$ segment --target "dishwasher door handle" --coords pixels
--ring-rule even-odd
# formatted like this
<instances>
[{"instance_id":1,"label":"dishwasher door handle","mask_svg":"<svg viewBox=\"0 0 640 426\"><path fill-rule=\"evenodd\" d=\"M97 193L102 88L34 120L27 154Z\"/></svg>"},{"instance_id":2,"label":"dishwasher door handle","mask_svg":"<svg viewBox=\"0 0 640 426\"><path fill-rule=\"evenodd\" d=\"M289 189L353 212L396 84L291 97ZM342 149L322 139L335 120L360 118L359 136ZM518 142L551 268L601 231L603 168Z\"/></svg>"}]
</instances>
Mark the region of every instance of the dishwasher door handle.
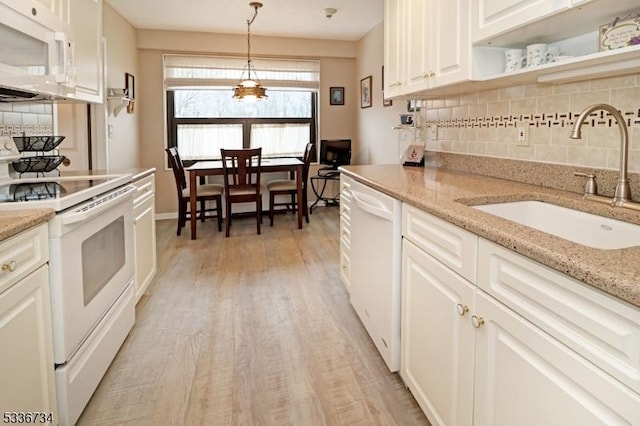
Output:
<instances>
[{"instance_id":1,"label":"dishwasher door handle","mask_svg":"<svg viewBox=\"0 0 640 426\"><path fill-rule=\"evenodd\" d=\"M363 193L358 192L352 188L351 193L355 204L363 210L373 215L389 221L391 221L393 217L393 212L379 200L376 198Z\"/></svg>"}]
</instances>

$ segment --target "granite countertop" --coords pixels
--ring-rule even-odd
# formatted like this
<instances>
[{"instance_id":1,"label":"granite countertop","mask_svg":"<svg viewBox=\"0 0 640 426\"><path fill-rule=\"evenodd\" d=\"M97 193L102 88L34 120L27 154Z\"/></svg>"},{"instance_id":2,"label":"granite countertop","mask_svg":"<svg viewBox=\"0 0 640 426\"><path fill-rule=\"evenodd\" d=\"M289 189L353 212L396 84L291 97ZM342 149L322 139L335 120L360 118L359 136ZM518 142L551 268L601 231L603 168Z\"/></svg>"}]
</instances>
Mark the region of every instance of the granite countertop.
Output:
<instances>
[{"instance_id":1,"label":"granite countertop","mask_svg":"<svg viewBox=\"0 0 640 426\"><path fill-rule=\"evenodd\" d=\"M622 208L614 208L598 202L583 200L580 194L473 174L441 169L434 167L405 167L398 165L366 165L341 167L343 173L369 186L431 214L514 251L636 306L640 307L640 240L637 246L621 249L606 250L587 247L469 207L474 205L508 201L533 200L543 201L629 222L640 224L640 212Z\"/></svg>"},{"instance_id":2,"label":"granite countertop","mask_svg":"<svg viewBox=\"0 0 640 426\"><path fill-rule=\"evenodd\" d=\"M2 211L0 213L0 241L3 241L21 232L45 222L52 218L55 214L54 209L34 209L30 210Z\"/></svg>"}]
</instances>

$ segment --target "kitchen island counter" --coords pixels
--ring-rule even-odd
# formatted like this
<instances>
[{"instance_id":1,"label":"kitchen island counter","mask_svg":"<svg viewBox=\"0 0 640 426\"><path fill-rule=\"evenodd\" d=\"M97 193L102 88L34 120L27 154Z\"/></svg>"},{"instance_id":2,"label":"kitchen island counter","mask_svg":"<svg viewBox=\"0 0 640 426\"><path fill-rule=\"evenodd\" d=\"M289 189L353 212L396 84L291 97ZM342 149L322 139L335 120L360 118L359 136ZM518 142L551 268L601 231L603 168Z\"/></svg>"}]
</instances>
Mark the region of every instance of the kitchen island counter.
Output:
<instances>
[{"instance_id":1,"label":"kitchen island counter","mask_svg":"<svg viewBox=\"0 0 640 426\"><path fill-rule=\"evenodd\" d=\"M0 211L0 241L3 241L19 233L49 220L55 215L55 210L46 208L48 209L15 210L17 211Z\"/></svg>"},{"instance_id":2,"label":"kitchen island counter","mask_svg":"<svg viewBox=\"0 0 640 426\"><path fill-rule=\"evenodd\" d=\"M640 212L622 208L614 208L604 204L583 200L580 194L495 178L434 167L407 167L391 165L348 166L340 168L343 173L382 192L534 260L640 308L640 240L637 246L627 248L606 250L584 246L469 207L473 205L513 201L538 200L633 223L640 224Z\"/></svg>"}]
</instances>

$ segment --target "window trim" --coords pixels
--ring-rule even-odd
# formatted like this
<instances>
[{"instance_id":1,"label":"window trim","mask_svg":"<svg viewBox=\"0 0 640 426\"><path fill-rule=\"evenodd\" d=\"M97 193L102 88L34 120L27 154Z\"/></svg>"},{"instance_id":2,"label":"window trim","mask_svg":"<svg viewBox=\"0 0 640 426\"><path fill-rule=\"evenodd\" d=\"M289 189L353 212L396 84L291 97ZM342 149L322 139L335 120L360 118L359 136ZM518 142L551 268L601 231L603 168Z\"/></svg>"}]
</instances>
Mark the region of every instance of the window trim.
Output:
<instances>
[{"instance_id":1,"label":"window trim","mask_svg":"<svg viewBox=\"0 0 640 426\"><path fill-rule=\"evenodd\" d=\"M317 92L311 91L311 118L288 118L284 117L270 118L242 118L238 117L230 118L203 118L199 117L187 118L179 118L175 117L174 90L166 90L166 97L167 125L167 147L177 147L177 130L179 125L184 124L243 124L243 148L250 148L251 126L254 124L279 124L283 123L300 124L310 124L310 142L316 145L317 137L317 128L318 124L317 119L318 99ZM184 166L189 166L201 160L183 160Z\"/></svg>"}]
</instances>

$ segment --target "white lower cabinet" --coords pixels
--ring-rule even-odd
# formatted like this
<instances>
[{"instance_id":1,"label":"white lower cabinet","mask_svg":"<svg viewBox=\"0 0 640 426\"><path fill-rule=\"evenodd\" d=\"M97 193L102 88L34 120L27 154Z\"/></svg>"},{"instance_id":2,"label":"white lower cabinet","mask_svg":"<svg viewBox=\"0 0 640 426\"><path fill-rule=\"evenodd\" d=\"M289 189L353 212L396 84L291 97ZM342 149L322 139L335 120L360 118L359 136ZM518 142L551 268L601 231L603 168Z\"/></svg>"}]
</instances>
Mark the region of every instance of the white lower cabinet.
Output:
<instances>
[{"instance_id":1,"label":"white lower cabinet","mask_svg":"<svg viewBox=\"0 0 640 426\"><path fill-rule=\"evenodd\" d=\"M640 309L615 299L566 276L486 240L467 238L468 232L408 206L403 206L401 376L433 425L511 426L542 425L640 425ZM460 274L466 269L457 261L474 262L477 254L477 274Z\"/></svg>"},{"instance_id":2,"label":"white lower cabinet","mask_svg":"<svg viewBox=\"0 0 640 426\"><path fill-rule=\"evenodd\" d=\"M474 310L475 287L405 238L403 245L402 291L401 374L402 378L433 425L471 425L473 410L473 349L474 330L468 317Z\"/></svg>"},{"instance_id":3,"label":"white lower cabinet","mask_svg":"<svg viewBox=\"0 0 640 426\"><path fill-rule=\"evenodd\" d=\"M138 301L154 277L157 270L156 249L155 204L154 174L133 182L137 189L134 200L134 237L135 259L135 300Z\"/></svg>"},{"instance_id":4,"label":"white lower cabinet","mask_svg":"<svg viewBox=\"0 0 640 426\"><path fill-rule=\"evenodd\" d=\"M0 255L2 263L2 281L5 285L0 293L0 409L4 423L58 423L57 416L49 290L47 229L45 224L9 239L0 244ZM32 418L13 418L10 413L35 413Z\"/></svg>"},{"instance_id":5,"label":"white lower cabinet","mask_svg":"<svg viewBox=\"0 0 640 426\"><path fill-rule=\"evenodd\" d=\"M640 396L573 351L482 291L477 291L476 312L483 321L475 336L475 359L474 426L518 426L615 425L640 425Z\"/></svg>"}]
</instances>

